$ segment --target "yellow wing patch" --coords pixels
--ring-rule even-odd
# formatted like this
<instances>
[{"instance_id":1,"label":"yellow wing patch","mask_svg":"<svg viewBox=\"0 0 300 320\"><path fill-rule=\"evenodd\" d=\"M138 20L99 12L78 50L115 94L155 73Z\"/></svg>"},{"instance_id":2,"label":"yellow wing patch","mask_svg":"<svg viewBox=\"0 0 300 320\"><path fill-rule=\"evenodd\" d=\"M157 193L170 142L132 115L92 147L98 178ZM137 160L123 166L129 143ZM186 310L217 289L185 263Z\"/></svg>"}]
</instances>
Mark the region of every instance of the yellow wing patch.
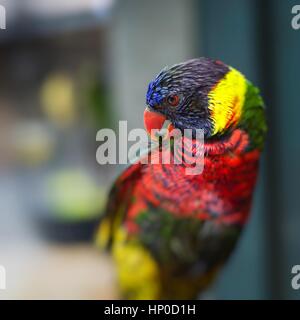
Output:
<instances>
[{"instance_id":1,"label":"yellow wing patch","mask_svg":"<svg viewBox=\"0 0 300 320\"><path fill-rule=\"evenodd\" d=\"M247 86L246 80L244 76L239 72L233 68L230 68L230 70L225 76L211 91L208 95L209 101L209 106L208 106L211 111L211 115L214 125L212 135L222 132L231 125L237 123L241 116L242 110L244 103Z\"/></svg>"},{"instance_id":2,"label":"yellow wing patch","mask_svg":"<svg viewBox=\"0 0 300 320\"><path fill-rule=\"evenodd\" d=\"M103 220L98 228L97 233L96 231L95 240L96 246L102 249L104 249L107 247L111 233L111 223L109 219L107 218Z\"/></svg>"},{"instance_id":3,"label":"yellow wing patch","mask_svg":"<svg viewBox=\"0 0 300 320\"><path fill-rule=\"evenodd\" d=\"M112 250L113 257L116 263L120 288L126 298L131 299L158 299L161 291L159 276L159 269L157 264L149 252L135 239L128 239L126 231L121 227L119 227L115 234Z\"/></svg>"},{"instance_id":4,"label":"yellow wing patch","mask_svg":"<svg viewBox=\"0 0 300 320\"><path fill-rule=\"evenodd\" d=\"M109 215L102 220L95 235L95 245L101 249L106 249L109 243L112 236L114 236L115 232L120 226L122 222L124 210L125 205L120 205L115 216L113 216Z\"/></svg>"}]
</instances>

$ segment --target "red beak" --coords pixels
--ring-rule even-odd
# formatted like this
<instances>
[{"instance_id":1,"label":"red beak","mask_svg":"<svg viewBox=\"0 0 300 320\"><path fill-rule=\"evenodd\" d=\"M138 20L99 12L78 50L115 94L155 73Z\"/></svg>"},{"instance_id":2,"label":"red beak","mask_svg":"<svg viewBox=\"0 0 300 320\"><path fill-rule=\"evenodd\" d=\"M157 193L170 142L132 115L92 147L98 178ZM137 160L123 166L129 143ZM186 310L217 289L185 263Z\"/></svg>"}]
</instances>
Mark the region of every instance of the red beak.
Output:
<instances>
[{"instance_id":1,"label":"red beak","mask_svg":"<svg viewBox=\"0 0 300 320\"><path fill-rule=\"evenodd\" d=\"M163 126L165 121L167 120L165 116L159 113L152 111L148 108L146 108L144 112L144 124L145 128L152 139L157 140L157 138L154 133L150 131L153 130L157 130L156 132L162 129ZM170 133L174 128L172 124L169 124L167 129Z\"/></svg>"},{"instance_id":2,"label":"red beak","mask_svg":"<svg viewBox=\"0 0 300 320\"><path fill-rule=\"evenodd\" d=\"M165 116L159 113L151 111L147 108L146 108L144 112L144 124L145 128L149 134L150 136L151 134L151 130L158 129L156 130L160 130L163 126L164 122L165 122L166 118Z\"/></svg>"}]
</instances>

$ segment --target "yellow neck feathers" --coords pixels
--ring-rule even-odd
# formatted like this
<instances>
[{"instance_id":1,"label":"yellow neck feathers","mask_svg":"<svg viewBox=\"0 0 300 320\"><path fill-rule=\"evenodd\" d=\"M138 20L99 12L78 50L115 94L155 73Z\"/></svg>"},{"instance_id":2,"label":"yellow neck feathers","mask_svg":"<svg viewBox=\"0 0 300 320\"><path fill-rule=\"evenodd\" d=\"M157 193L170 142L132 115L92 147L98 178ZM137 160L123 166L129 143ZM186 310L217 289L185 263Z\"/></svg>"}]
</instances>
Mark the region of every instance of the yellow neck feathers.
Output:
<instances>
[{"instance_id":1,"label":"yellow neck feathers","mask_svg":"<svg viewBox=\"0 0 300 320\"><path fill-rule=\"evenodd\" d=\"M239 72L233 68L230 68L230 70L225 76L211 91L208 96L208 107L211 112L211 117L213 121L213 128L212 135L222 132L232 125L236 124L239 120L241 116L244 103L245 96L247 85L245 77Z\"/></svg>"}]
</instances>

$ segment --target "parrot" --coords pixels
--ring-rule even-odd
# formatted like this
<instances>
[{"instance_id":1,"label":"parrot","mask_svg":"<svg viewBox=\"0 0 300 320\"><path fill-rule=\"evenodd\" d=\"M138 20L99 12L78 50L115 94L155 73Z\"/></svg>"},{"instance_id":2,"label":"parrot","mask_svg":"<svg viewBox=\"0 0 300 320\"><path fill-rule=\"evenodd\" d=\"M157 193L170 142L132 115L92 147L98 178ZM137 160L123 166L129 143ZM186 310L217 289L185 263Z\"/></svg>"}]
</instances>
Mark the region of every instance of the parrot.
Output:
<instances>
[{"instance_id":1,"label":"parrot","mask_svg":"<svg viewBox=\"0 0 300 320\"><path fill-rule=\"evenodd\" d=\"M258 88L236 69L218 60L201 57L163 68L148 86L144 111L144 127L150 135L153 129L161 129L167 120L170 128L176 129L183 133L186 128L194 131L201 128L204 137L203 152L203 169L201 173L187 176L185 169L191 164L185 160L183 147L183 163L145 163L139 160L127 167L116 180L110 191L105 211L96 232L96 244L111 254L116 270L118 285L121 296L125 299L144 299L148 300L175 299L196 299L207 290L219 273L233 251L248 220L258 173L260 156L263 149L267 128L265 114L265 105ZM189 141L193 144L195 137L192 133ZM156 149L158 155L162 152L162 148ZM170 145L171 156L175 156Z\"/></svg>"}]
</instances>

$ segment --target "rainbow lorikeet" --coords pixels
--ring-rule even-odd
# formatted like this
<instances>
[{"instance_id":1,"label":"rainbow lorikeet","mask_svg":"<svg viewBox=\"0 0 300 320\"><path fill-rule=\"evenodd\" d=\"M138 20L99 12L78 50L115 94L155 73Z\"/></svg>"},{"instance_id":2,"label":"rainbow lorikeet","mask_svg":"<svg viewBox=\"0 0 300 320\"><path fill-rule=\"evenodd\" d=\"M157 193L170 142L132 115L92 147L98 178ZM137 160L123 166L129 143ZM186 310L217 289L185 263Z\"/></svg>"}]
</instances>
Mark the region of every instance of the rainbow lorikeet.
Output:
<instances>
[{"instance_id":1,"label":"rainbow lorikeet","mask_svg":"<svg viewBox=\"0 0 300 320\"><path fill-rule=\"evenodd\" d=\"M184 160L180 165L169 163L144 164L137 162L126 169L116 181L110 193L105 216L97 232L97 241L103 247L109 248L116 264L120 288L124 298L132 299L194 299L210 284L233 250L248 219L251 202L257 176L260 153L263 147L266 128L263 102L258 89L237 70L219 61L206 58L200 58L187 61L162 70L149 85L146 98L147 108L144 114L145 126L147 130L161 127L165 119L170 121L172 127L184 132L184 129L204 129L204 168L202 174L186 175ZM162 152L160 148L155 152Z\"/></svg>"}]
</instances>

